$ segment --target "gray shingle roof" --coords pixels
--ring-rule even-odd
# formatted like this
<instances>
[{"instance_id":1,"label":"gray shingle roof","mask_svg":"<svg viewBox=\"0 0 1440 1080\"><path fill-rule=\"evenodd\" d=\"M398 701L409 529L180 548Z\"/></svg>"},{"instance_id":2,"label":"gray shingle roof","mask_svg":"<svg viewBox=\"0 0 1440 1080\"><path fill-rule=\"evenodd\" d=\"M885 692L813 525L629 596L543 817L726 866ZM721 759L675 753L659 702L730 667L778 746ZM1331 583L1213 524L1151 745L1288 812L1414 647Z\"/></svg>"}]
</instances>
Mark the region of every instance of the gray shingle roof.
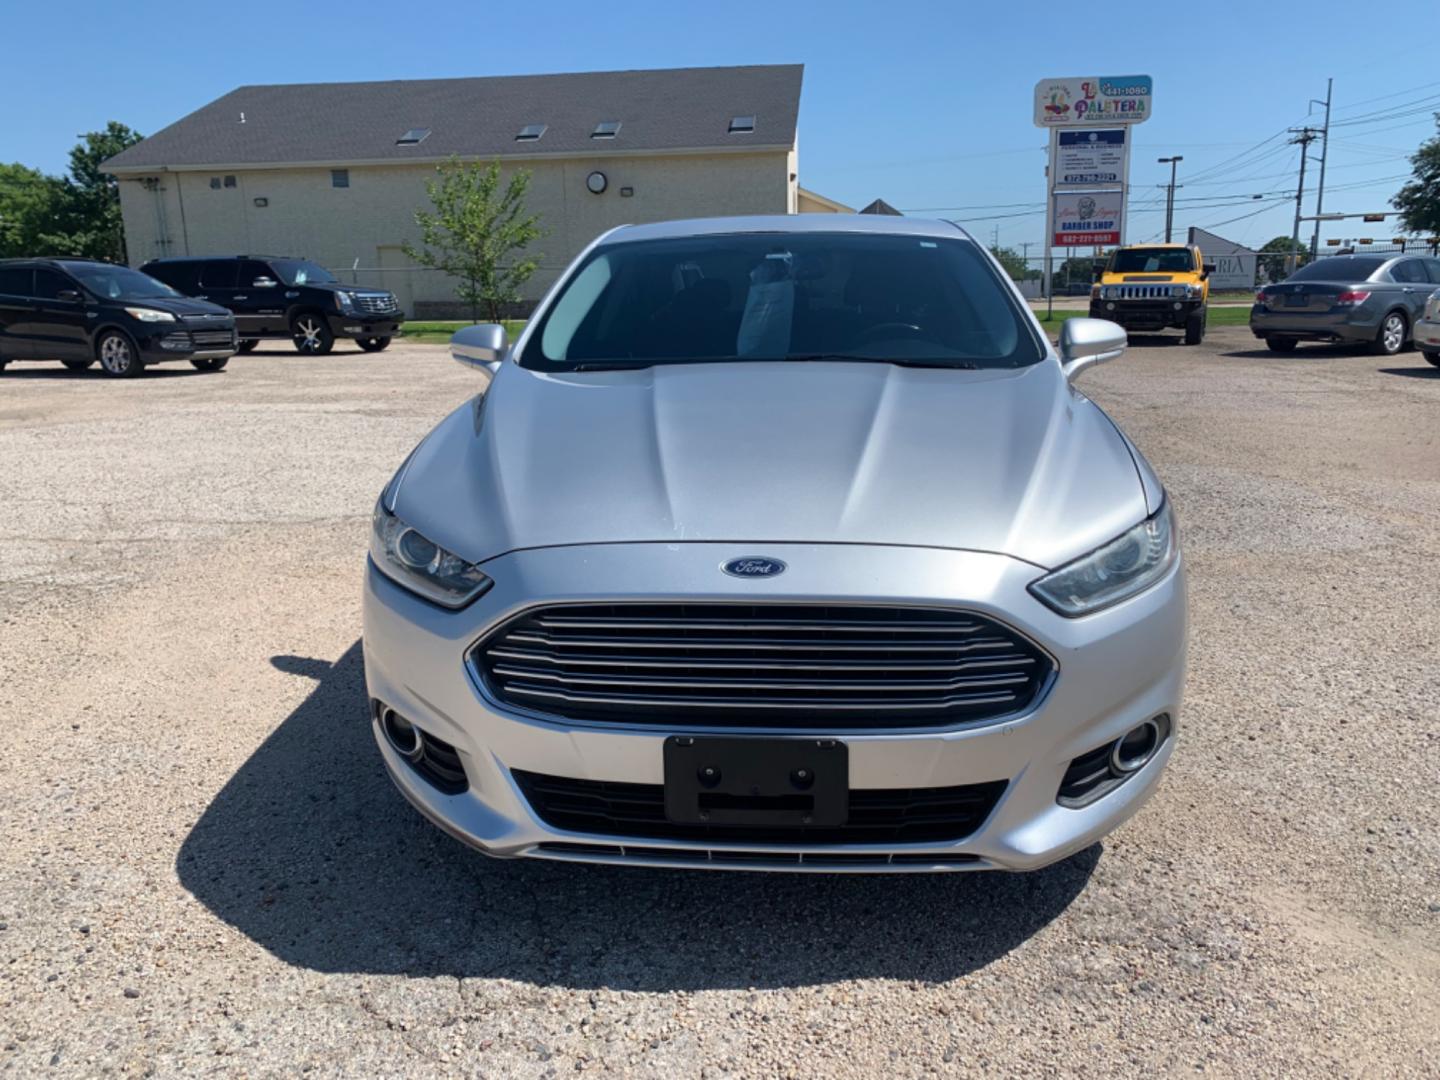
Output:
<instances>
[{"instance_id":1,"label":"gray shingle roof","mask_svg":"<svg viewBox=\"0 0 1440 1080\"><path fill-rule=\"evenodd\" d=\"M242 86L110 159L106 166L118 170L168 167L433 160L453 155L487 158L511 154L560 155L588 152L664 151L792 145L795 138L803 65L773 65L375 82ZM590 132L601 121L621 121L617 138L591 140ZM757 117L754 133L730 134L728 124L737 114ZM431 134L418 145L398 146L395 141L411 128L431 128ZM515 136L523 126L546 123L543 139L516 143Z\"/></svg>"}]
</instances>

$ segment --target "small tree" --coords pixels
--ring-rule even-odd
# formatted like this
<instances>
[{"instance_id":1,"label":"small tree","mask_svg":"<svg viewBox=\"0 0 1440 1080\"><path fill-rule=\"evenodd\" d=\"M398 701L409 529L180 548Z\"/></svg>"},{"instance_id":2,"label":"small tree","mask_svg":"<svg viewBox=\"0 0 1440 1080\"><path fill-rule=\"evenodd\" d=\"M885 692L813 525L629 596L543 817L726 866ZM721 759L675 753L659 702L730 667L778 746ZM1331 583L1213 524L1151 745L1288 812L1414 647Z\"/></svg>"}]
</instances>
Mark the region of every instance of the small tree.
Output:
<instances>
[{"instance_id":1,"label":"small tree","mask_svg":"<svg viewBox=\"0 0 1440 1080\"><path fill-rule=\"evenodd\" d=\"M422 265L441 270L457 279L456 294L470 304L473 321L482 306L492 321L501 321L506 306L519 301L519 290L538 267L538 255L524 254L530 243L544 235L538 216L526 214L525 199L530 179L529 171L517 170L502 189L499 162L466 164L455 158L437 168L435 178L427 182L426 189L434 210L417 210L414 218L422 233L419 247L406 242L402 247L408 257Z\"/></svg>"},{"instance_id":2,"label":"small tree","mask_svg":"<svg viewBox=\"0 0 1440 1080\"><path fill-rule=\"evenodd\" d=\"M1031 271L1022 255L1012 248L993 246L989 250L1000 264L1002 268L1013 281L1019 282L1040 276L1039 271Z\"/></svg>"},{"instance_id":3,"label":"small tree","mask_svg":"<svg viewBox=\"0 0 1440 1080\"><path fill-rule=\"evenodd\" d=\"M1291 236L1276 236L1260 248L1259 270L1265 281L1278 282L1284 280L1293 269L1306 264L1310 259L1308 244L1302 241L1292 241Z\"/></svg>"},{"instance_id":4,"label":"small tree","mask_svg":"<svg viewBox=\"0 0 1440 1080\"><path fill-rule=\"evenodd\" d=\"M1413 179L1403 187L1392 200L1392 204L1400 211L1404 227L1414 233L1440 234L1440 134L1425 141L1410 159L1413 169ZM1440 127L1440 113L1436 113L1436 123Z\"/></svg>"}]
</instances>

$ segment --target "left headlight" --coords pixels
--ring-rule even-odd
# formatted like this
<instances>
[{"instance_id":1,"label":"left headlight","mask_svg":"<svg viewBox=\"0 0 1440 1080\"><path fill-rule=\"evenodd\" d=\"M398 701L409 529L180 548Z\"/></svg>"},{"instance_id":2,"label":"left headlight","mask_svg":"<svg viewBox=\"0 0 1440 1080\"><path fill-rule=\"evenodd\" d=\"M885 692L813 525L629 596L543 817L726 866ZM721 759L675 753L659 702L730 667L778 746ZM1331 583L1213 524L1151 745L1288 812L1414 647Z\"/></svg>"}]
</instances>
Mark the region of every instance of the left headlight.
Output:
<instances>
[{"instance_id":1,"label":"left headlight","mask_svg":"<svg viewBox=\"0 0 1440 1080\"><path fill-rule=\"evenodd\" d=\"M336 301L338 307L343 310L347 310L354 307L354 301L351 293L344 291L336 291L334 294Z\"/></svg>"},{"instance_id":2,"label":"left headlight","mask_svg":"<svg viewBox=\"0 0 1440 1080\"><path fill-rule=\"evenodd\" d=\"M377 568L400 585L441 606L457 609L473 601L494 583L474 565L440 547L383 507L383 498L375 507L369 552Z\"/></svg>"},{"instance_id":3,"label":"left headlight","mask_svg":"<svg viewBox=\"0 0 1440 1080\"><path fill-rule=\"evenodd\" d=\"M1178 555L1178 544L1168 498L1155 514L1096 550L1034 581L1029 587L1032 594L1061 615L1072 618L1086 615L1134 596L1159 581L1174 563Z\"/></svg>"},{"instance_id":4,"label":"left headlight","mask_svg":"<svg viewBox=\"0 0 1440 1080\"><path fill-rule=\"evenodd\" d=\"M125 311L134 318L142 322L153 323L175 322L176 318L172 313L155 309L140 307L125 307Z\"/></svg>"}]
</instances>

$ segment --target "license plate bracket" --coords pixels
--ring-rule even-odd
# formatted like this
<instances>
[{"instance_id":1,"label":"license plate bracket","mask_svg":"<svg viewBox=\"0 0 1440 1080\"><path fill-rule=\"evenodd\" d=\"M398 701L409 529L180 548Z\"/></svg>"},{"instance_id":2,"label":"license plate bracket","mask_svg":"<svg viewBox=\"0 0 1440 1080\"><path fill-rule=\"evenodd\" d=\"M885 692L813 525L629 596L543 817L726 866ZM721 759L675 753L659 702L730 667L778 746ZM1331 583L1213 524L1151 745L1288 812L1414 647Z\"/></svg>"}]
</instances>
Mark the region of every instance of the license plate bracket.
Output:
<instances>
[{"instance_id":1,"label":"license plate bracket","mask_svg":"<svg viewBox=\"0 0 1440 1080\"><path fill-rule=\"evenodd\" d=\"M1286 299L1286 306L1291 307L1306 307L1310 304L1308 294L1298 291L1287 294Z\"/></svg>"},{"instance_id":2,"label":"license plate bracket","mask_svg":"<svg viewBox=\"0 0 1440 1080\"><path fill-rule=\"evenodd\" d=\"M848 746L835 739L715 737L668 737L663 745L665 810L667 819L673 823L765 827L839 827L848 819Z\"/></svg>"}]
</instances>

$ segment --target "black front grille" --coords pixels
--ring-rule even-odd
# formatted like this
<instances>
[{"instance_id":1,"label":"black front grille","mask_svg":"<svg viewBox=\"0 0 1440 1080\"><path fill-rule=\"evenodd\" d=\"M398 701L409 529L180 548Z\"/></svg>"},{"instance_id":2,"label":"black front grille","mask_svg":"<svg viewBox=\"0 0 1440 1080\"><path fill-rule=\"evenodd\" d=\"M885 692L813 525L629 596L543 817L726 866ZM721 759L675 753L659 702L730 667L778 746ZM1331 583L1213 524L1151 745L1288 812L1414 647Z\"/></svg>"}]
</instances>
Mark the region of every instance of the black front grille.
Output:
<instances>
[{"instance_id":1,"label":"black front grille","mask_svg":"<svg viewBox=\"0 0 1440 1080\"><path fill-rule=\"evenodd\" d=\"M191 338L196 348L221 348L232 347L235 343L235 336L233 330L197 330L191 331Z\"/></svg>"},{"instance_id":2,"label":"black front grille","mask_svg":"<svg viewBox=\"0 0 1440 1080\"><path fill-rule=\"evenodd\" d=\"M955 610L878 606L799 604L668 603L555 606L533 610L511 620L477 646L472 655L492 694L503 703L576 720L673 726L689 724L834 730L882 727L933 727L989 719L1025 709L1035 701L1054 668L1049 658L1021 635L981 615Z\"/></svg>"},{"instance_id":3,"label":"black front grille","mask_svg":"<svg viewBox=\"0 0 1440 1080\"><path fill-rule=\"evenodd\" d=\"M366 294L362 293L355 296L356 303L360 310L367 314L390 314L398 311L398 305L393 295L387 293L383 294Z\"/></svg>"},{"instance_id":4,"label":"black front grille","mask_svg":"<svg viewBox=\"0 0 1440 1080\"><path fill-rule=\"evenodd\" d=\"M836 828L763 828L729 825L710 825L669 822L665 815L663 786L566 778L514 770L513 775L536 814L548 825L565 831L607 836L690 841L795 844L956 842L974 833L990 814L1007 786L1006 780L944 788L885 789L852 789L849 794L848 823Z\"/></svg>"}]
</instances>

